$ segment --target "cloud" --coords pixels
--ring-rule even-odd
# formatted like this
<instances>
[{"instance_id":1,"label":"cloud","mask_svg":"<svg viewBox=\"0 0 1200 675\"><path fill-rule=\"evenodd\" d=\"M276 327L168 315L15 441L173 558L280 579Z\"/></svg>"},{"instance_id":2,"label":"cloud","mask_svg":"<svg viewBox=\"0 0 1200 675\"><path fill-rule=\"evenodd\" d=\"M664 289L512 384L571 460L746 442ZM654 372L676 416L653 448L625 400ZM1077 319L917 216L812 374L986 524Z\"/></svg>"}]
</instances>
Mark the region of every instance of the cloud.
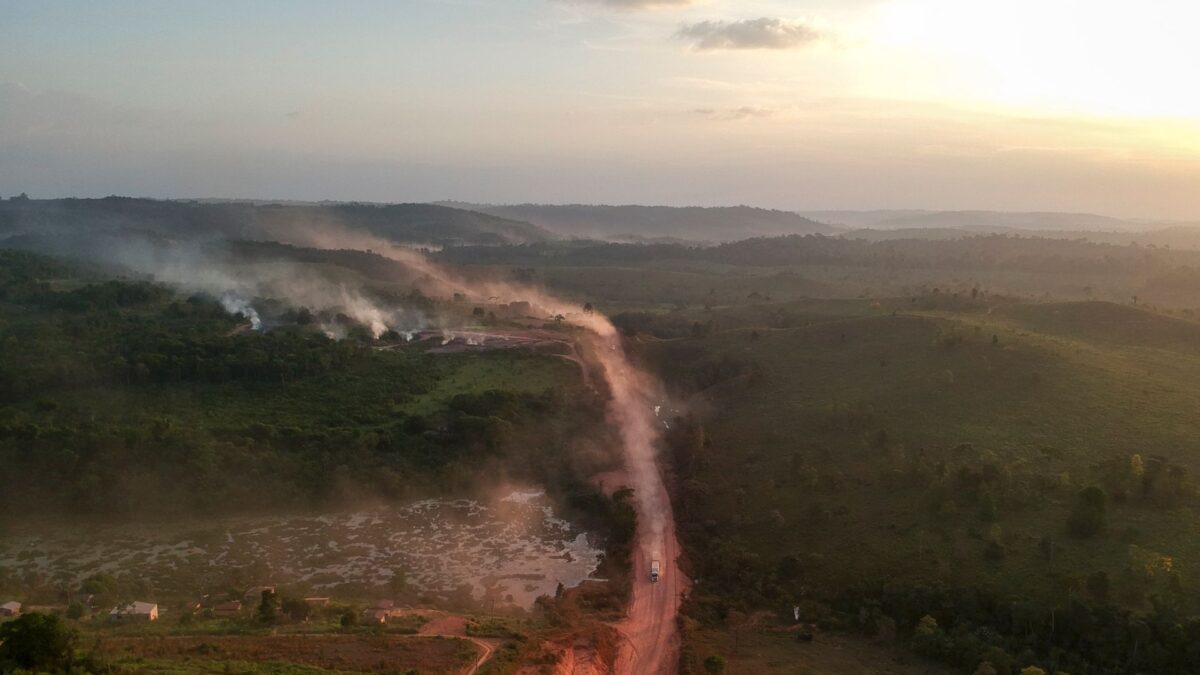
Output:
<instances>
[{"instance_id":1,"label":"cloud","mask_svg":"<svg viewBox=\"0 0 1200 675\"><path fill-rule=\"evenodd\" d=\"M577 3L598 5L620 10L633 11L661 7L684 7L695 3L695 0L571 0Z\"/></svg>"},{"instance_id":2,"label":"cloud","mask_svg":"<svg viewBox=\"0 0 1200 675\"><path fill-rule=\"evenodd\" d=\"M713 120L728 121L735 121L756 118L763 118L773 116L778 110L769 108L750 106L743 106L735 108L724 109L704 108L698 108L691 111L692 113L706 117Z\"/></svg>"},{"instance_id":3,"label":"cloud","mask_svg":"<svg viewBox=\"0 0 1200 675\"><path fill-rule=\"evenodd\" d=\"M806 47L827 39L828 35L806 22L764 17L763 18L735 21L706 21L683 25L676 34L677 38L691 41L697 51L762 49L792 49Z\"/></svg>"}]
</instances>

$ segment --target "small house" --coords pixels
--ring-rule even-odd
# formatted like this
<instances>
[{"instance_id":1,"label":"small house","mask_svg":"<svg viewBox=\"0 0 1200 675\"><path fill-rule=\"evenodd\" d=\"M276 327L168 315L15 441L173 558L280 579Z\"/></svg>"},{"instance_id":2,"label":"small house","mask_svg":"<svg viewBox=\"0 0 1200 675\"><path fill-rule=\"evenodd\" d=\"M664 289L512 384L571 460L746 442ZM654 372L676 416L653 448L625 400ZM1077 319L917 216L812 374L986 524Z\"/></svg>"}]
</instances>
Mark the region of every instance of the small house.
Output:
<instances>
[{"instance_id":1,"label":"small house","mask_svg":"<svg viewBox=\"0 0 1200 675\"><path fill-rule=\"evenodd\" d=\"M242 606L241 601L235 600L219 603L213 609L213 613L218 616L236 616L241 612Z\"/></svg>"},{"instance_id":2,"label":"small house","mask_svg":"<svg viewBox=\"0 0 1200 675\"><path fill-rule=\"evenodd\" d=\"M256 605L260 603L262 599L262 595L267 592L274 594L276 591L276 586L255 586L246 591L242 599L243 603Z\"/></svg>"},{"instance_id":3,"label":"small house","mask_svg":"<svg viewBox=\"0 0 1200 675\"><path fill-rule=\"evenodd\" d=\"M380 609L369 609L364 611L364 619L366 623L381 624L386 624L390 614L390 610Z\"/></svg>"},{"instance_id":4,"label":"small house","mask_svg":"<svg viewBox=\"0 0 1200 675\"><path fill-rule=\"evenodd\" d=\"M317 607L321 608L328 607L331 599L328 597L306 597L303 601L311 607Z\"/></svg>"},{"instance_id":5,"label":"small house","mask_svg":"<svg viewBox=\"0 0 1200 675\"><path fill-rule=\"evenodd\" d=\"M120 622L141 622L156 621L159 617L159 609L157 604L146 602L136 601L126 605L114 607L109 614L110 620Z\"/></svg>"},{"instance_id":6,"label":"small house","mask_svg":"<svg viewBox=\"0 0 1200 675\"><path fill-rule=\"evenodd\" d=\"M21 603L15 601L11 601L0 605L0 616L7 617L11 617L19 615L22 607Z\"/></svg>"}]
</instances>

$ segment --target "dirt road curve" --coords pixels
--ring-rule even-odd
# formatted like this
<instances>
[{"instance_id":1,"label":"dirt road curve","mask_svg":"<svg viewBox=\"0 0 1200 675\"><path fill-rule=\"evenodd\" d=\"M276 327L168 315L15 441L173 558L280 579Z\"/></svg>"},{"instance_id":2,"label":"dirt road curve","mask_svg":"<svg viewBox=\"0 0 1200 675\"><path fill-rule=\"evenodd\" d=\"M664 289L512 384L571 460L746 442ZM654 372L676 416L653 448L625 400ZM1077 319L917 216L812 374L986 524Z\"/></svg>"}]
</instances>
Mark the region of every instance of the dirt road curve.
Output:
<instances>
[{"instance_id":1,"label":"dirt road curve","mask_svg":"<svg viewBox=\"0 0 1200 675\"><path fill-rule=\"evenodd\" d=\"M468 670L464 671L464 675L474 675L485 662L490 658L494 651L495 647L482 639L474 638L465 638L481 648L481 654Z\"/></svg>"},{"instance_id":2,"label":"dirt road curve","mask_svg":"<svg viewBox=\"0 0 1200 675\"><path fill-rule=\"evenodd\" d=\"M463 670L463 675L474 675L479 669L492 655L499 640L490 640L467 636L466 631L467 620L463 617L452 615L443 615L428 622L419 629L417 635L424 637L445 637L466 640L480 648L480 655L472 664Z\"/></svg>"},{"instance_id":3,"label":"dirt road curve","mask_svg":"<svg viewBox=\"0 0 1200 675\"><path fill-rule=\"evenodd\" d=\"M689 588L690 582L680 571L677 564L679 548L666 490L660 478L657 484L662 493L653 501L666 505L665 524L659 544L657 534L639 527L638 544L633 554L634 580L632 596L626 618L615 627L625 638L614 665L614 672L620 675L665 675L677 672L679 647L679 638L676 620L681 595ZM660 546L662 550L660 561L662 568L660 582L654 583L649 580L650 558L661 554L651 552ZM639 520L645 521L639 513Z\"/></svg>"}]
</instances>

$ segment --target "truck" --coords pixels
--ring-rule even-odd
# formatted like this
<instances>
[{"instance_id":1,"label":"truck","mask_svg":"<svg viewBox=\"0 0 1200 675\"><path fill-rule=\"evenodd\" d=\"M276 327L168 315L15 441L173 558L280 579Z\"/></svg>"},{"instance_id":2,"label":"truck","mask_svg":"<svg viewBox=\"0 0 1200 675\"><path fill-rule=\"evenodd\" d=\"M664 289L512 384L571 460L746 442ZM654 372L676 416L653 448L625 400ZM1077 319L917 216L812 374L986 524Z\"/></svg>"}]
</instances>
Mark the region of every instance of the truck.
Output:
<instances>
[{"instance_id":1,"label":"truck","mask_svg":"<svg viewBox=\"0 0 1200 675\"><path fill-rule=\"evenodd\" d=\"M659 560L652 560L650 566L650 581L654 583L658 582L660 577L660 572L661 566Z\"/></svg>"}]
</instances>

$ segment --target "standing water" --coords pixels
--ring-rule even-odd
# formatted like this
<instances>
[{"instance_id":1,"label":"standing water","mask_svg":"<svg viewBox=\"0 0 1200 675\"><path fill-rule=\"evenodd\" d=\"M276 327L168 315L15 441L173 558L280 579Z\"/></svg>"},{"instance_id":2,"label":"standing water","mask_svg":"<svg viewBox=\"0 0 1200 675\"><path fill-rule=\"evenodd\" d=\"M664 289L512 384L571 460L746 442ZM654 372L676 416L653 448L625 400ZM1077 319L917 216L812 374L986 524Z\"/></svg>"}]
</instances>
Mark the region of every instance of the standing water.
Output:
<instances>
[{"instance_id":1,"label":"standing water","mask_svg":"<svg viewBox=\"0 0 1200 675\"><path fill-rule=\"evenodd\" d=\"M76 583L93 574L103 573L148 581L156 596L192 597L235 580L248 584L308 584L316 593L375 593L401 571L412 589L437 596L469 585L474 599L529 608L538 595L553 595L559 583L572 588L591 576L603 555L583 533L555 515L542 491L514 492L488 505L476 500L429 499L398 507L384 506L342 513L308 516L241 518L208 523L90 528L85 532L53 527L0 538L0 572L25 586L71 581Z\"/></svg>"}]
</instances>

